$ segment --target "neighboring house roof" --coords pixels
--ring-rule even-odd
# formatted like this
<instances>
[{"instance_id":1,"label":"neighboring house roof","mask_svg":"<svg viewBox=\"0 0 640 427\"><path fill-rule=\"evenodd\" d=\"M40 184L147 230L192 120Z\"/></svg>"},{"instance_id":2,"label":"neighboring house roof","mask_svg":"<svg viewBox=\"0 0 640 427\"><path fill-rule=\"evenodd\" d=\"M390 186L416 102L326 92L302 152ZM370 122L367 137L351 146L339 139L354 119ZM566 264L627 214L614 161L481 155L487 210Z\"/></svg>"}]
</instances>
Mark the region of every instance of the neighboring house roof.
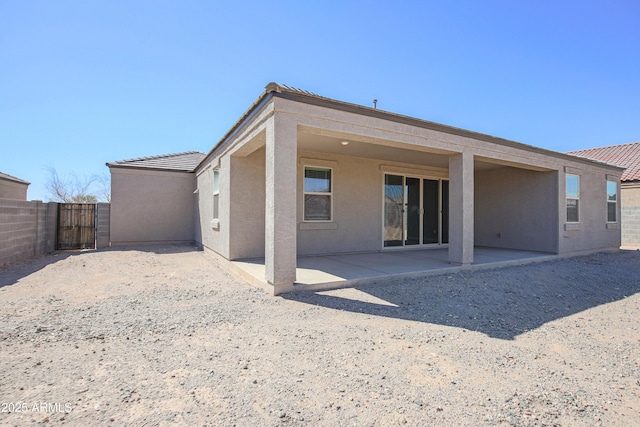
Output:
<instances>
[{"instance_id":1,"label":"neighboring house roof","mask_svg":"<svg viewBox=\"0 0 640 427\"><path fill-rule=\"evenodd\" d=\"M566 154L568 154L603 162L621 167L626 168L625 172L622 174L621 181L640 181L640 142L625 144L596 148L573 151Z\"/></svg>"},{"instance_id":2,"label":"neighboring house roof","mask_svg":"<svg viewBox=\"0 0 640 427\"><path fill-rule=\"evenodd\" d=\"M304 103L367 116L451 134L525 150L564 159L576 160L574 156L563 153L484 134L455 127L369 107L324 97L308 91L273 82L267 84L264 91L258 98L222 138L207 154L196 168L204 165L208 158L235 135L272 97L278 97ZM584 158L580 160L586 163L594 163L589 159Z\"/></svg>"},{"instance_id":3,"label":"neighboring house roof","mask_svg":"<svg viewBox=\"0 0 640 427\"><path fill-rule=\"evenodd\" d=\"M140 169L163 170L187 172L192 172L195 168L207 154L197 151L189 151L187 152L161 155L137 158L123 160L105 163L108 167L131 168Z\"/></svg>"},{"instance_id":4,"label":"neighboring house roof","mask_svg":"<svg viewBox=\"0 0 640 427\"><path fill-rule=\"evenodd\" d=\"M0 172L0 179L17 183L26 185L30 185L30 182L28 182L18 178L2 172Z\"/></svg>"}]
</instances>

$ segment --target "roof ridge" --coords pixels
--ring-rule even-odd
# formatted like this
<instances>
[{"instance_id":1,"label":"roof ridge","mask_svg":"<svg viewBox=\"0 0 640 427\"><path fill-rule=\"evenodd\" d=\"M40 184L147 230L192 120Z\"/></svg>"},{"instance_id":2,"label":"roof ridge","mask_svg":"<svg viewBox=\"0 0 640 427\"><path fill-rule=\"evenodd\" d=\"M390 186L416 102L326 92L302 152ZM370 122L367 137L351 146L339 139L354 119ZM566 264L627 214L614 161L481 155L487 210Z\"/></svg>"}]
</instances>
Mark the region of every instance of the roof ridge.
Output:
<instances>
[{"instance_id":1,"label":"roof ridge","mask_svg":"<svg viewBox=\"0 0 640 427\"><path fill-rule=\"evenodd\" d=\"M310 91L292 86L275 82L270 82L265 88L266 93L272 92L276 92L280 93L284 91L289 92L299 93L308 95L322 98L326 98L326 97Z\"/></svg>"}]
</instances>

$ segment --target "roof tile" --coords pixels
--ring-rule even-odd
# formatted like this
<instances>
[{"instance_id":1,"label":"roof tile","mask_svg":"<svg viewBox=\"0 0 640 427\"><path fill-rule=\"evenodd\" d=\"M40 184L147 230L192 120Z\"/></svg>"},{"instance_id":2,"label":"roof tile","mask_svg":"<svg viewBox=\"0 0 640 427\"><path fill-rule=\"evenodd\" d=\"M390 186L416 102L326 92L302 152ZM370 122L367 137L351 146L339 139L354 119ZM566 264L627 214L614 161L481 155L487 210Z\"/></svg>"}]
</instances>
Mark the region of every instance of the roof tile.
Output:
<instances>
[{"instance_id":1,"label":"roof tile","mask_svg":"<svg viewBox=\"0 0 640 427\"><path fill-rule=\"evenodd\" d=\"M190 172L195 168L206 155L198 151L188 151L188 152L160 155L129 159L106 163L110 167L126 167L148 169L155 169Z\"/></svg>"},{"instance_id":2,"label":"roof tile","mask_svg":"<svg viewBox=\"0 0 640 427\"><path fill-rule=\"evenodd\" d=\"M603 162L626 168L621 178L621 181L636 181L640 180L640 142L625 144L596 148L573 151L566 154L568 154Z\"/></svg>"}]
</instances>

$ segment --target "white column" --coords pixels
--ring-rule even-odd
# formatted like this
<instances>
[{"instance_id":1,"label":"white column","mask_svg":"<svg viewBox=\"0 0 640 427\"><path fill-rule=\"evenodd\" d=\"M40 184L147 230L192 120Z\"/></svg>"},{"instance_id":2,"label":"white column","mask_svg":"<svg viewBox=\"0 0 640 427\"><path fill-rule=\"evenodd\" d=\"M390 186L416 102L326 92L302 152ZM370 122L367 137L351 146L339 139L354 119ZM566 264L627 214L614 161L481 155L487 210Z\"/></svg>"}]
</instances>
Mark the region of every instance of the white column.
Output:
<instances>
[{"instance_id":1,"label":"white column","mask_svg":"<svg viewBox=\"0 0 640 427\"><path fill-rule=\"evenodd\" d=\"M297 233L296 202L297 174L297 129L295 124L285 116L276 114L269 119L266 128L266 174L265 235L265 277L268 283L274 286L274 296L292 286L296 279Z\"/></svg>"},{"instance_id":2,"label":"white column","mask_svg":"<svg viewBox=\"0 0 640 427\"><path fill-rule=\"evenodd\" d=\"M474 161L473 154L464 152L449 157L449 177L450 181L449 206L449 247L448 254L450 263L465 265L469 265L473 262L474 252Z\"/></svg>"}]
</instances>

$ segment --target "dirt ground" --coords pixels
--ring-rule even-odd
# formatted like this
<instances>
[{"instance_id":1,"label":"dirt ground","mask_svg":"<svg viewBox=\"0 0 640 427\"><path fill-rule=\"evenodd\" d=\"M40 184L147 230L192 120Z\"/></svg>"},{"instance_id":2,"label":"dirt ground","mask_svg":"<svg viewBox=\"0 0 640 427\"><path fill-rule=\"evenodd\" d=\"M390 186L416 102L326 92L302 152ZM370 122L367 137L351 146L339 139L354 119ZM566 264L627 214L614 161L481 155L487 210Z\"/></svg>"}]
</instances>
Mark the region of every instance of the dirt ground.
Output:
<instances>
[{"instance_id":1,"label":"dirt ground","mask_svg":"<svg viewBox=\"0 0 640 427\"><path fill-rule=\"evenodd\" d=\"M516 425L625 426L640 424L640 251L621 251L500 269L437 276L343 290L271 296L239 279L217 257L188 246L158 246L50 255L0 269L0 424L20 426L35 424L102 425L344 426L433 425Z\"/></svg>"}]
</instances>

